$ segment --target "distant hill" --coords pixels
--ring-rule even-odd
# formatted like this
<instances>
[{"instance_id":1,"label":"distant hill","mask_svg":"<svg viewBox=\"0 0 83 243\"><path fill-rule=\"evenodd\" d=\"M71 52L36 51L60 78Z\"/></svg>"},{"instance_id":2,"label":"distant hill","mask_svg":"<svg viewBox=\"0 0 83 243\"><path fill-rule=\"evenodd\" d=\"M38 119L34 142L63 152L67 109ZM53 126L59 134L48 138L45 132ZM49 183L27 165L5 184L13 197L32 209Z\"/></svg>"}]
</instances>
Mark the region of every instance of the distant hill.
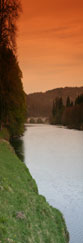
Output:
<instances>
[{"instance_id":1,"label":"distant hill","mask_svg":"<svg viewBox=\"0 0 83 243\"><path fill-rule=\"evenodd\" d=\"M51 114L52 110L53 100L57 97L62 97L63 99L64 105L66 102L66 100L68 96L70 97L71 101L73 101L74 102L77 96L81 94L83 94L83 87L67 87L63 88L58 88L51 90L49 90L43 93L43 92L34 93L27 95L26 94L27 101L28 117L49 117Z\"/></svg>"}]
</instances>

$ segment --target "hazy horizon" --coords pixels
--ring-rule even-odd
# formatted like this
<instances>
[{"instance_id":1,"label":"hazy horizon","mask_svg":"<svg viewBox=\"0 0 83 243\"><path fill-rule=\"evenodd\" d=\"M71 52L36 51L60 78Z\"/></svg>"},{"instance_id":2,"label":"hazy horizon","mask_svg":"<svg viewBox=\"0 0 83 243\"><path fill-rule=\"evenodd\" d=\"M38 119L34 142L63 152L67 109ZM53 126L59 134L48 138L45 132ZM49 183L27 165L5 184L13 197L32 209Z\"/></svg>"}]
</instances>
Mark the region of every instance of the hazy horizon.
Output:
<instances>
[{"instance_id":1,"label":"hazy horizon","mask_svg":"<svg viewBox=\"0 0 83 243\"><path fill-rule=\"evenodd\" d=\"M44 90L46 91L39 90L41 91L35 91L34 93L34 91L29 93L25 91L25 92L27 95L37 93L44 93L58 89L72 88L83 88L83 86L66 86L62 87L57 87L49 89Z\"/></svg>"}]
</instances>

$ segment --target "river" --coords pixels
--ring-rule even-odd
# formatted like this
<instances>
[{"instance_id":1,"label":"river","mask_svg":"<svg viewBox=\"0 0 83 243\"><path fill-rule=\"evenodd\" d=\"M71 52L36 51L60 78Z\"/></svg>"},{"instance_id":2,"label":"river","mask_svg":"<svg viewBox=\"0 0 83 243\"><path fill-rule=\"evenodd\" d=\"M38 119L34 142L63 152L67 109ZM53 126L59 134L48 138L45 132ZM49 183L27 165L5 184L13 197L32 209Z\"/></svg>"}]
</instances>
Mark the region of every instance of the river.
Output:
<instances>
[{"instance_id":1,"label":"river","mask_svg":"<svg viewBox=\"0 0 83 243\"><path fill-rule=\"evenodd\" d=\"M27 125L26 128L23 139L24 143L24 150L25 162L30 171L32 175L35 179L38 185L39 193L45 196L50 205L59 209L63 214L65 218L68 230L70 234L70 243L83 243L83 131L71 130L62 127L47 125Z\"/></svg>"}]
</instances>

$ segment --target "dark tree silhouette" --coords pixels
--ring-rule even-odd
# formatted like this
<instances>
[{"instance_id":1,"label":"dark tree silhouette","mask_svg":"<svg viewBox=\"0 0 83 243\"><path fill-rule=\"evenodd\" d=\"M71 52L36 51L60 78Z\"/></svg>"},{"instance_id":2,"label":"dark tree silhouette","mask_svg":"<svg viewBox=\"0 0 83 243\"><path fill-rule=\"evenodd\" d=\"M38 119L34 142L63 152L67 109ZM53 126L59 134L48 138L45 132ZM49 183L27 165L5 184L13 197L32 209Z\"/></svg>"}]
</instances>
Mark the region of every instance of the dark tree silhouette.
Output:
<instances>
[{"instance_id":1,"label":"dark tree silhouette","mask_svg":"<svg viewBox=\"0 0 83 243\"><path fill-rule=\"evenodd\" d=\"M20 0L0 0L0 47L5 46L7 48L9 48L13 50L14 52L16 49L16 43L15 39L16 35L16 21L19 16L19 15L21 11L21 7Z\"/></svg>"},{"instance_id":2,"label":"dark tree silhouette","mask_svg":"<svg viewBox=\"0 0 83 243\"><path fill-rule=\"evenodd\" d=\"M64 107L62 97L56 97L56 98L53 102L52 113L53 117L52 122L54 124L61 124L62 112L63 114Z\"/></svg>"},{"instance_id":3,"label":"dark tree silhouette","mask_svg":"<svg viewBox=\"0 0 83 243\"><path fill-rule=\"evenodd\" d=\"M25 95L23 89L22 83L21 81L22 77L22 73L20 69L19 65L15 56L12 51L12 50L3 48L1 49L0 62L0 71L1 75L0 90L0 123L1 127L6 126L4 127L8 127L9 130L11 135L18 135L22 134L24 128L24 124L26 116L26 108ZM4 71L5 69L5 73Z\"/></svg>"},{"instance_id":4,"label":"dark tree silhouette","mask_svg":"<svg viewBox=\"0 0 83 243\"><path fill-rule=\"evenodd\" d=\"M16 35L16 21L19 16L21 9L20 0L0 0L0 129L3 127L7 127L9 130L11 135L18 135L22 134L24 127L25 117L26 113L26 109L25 96L21 80L22 78L22 73L19 67L19 65L15 54L16 48L16 41L15 43Z\"/></svg>"},{"instance_id":5,"label":"dark tree silhouette","mask_svg":"<svg viewBox=\"0 0 83 243\"><path fill-rule=\"evenodd\" d=\"M63 103L62 98L57 97L53 102L52 114L51 121L52 124L60 124L68 126L70 128L78 129L83 130L83 94L82 94L76 98L74 106L72 101L71 103L69 96L68 98L67 96L66 105L64 108Z\"/></svg>"},{"instance_id":6,"label":"dark tree silhouette","mask_svg":"<svg viewBox=\"0 0 83 243\"><path fill-rule=\"evenodd\" d=\"M70 97L68 95L66 102L66 107L70 107L73 106L73 102L71 100L70 102Z\"/></svg>"},{"instance_id":7,"label":"dark tree silhouette","mask_svg":"<svg viewBox=\"0 0 83 243\"><path fill-rule=\"evenodd\" d=\"M68 95L66 102L66 107L70 107L70 97Z\"/></svg>"},{"instance_id":8,"label":"dark tree silhouette","mask_svg":"<svg viewBox=\"0 0 83 243\"><path fill-rule=\"evenodd\" d=\"M81 95L77 97L75 101L75 105L83 103L83 94L81 94Z\"/></svg>"}]
</instances>

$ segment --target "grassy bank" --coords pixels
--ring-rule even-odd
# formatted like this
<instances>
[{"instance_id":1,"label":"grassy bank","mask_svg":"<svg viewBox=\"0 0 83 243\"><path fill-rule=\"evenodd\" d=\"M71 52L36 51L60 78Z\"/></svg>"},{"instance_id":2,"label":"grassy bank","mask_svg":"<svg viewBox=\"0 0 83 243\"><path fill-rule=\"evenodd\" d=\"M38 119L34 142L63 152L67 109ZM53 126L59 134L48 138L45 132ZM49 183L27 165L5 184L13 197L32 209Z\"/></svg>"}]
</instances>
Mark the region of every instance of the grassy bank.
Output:
<instances>
[{"instance_id":1,"label":"grassy bank","mask_svg":"<svg viewBox=\"0 0 83 243\"><path fill-rule=\"evenodd\" d=\"M10 135L7 129L5 128L3 128L0 132L0 139L3 139L9 141L10 137Z\"/></svg>"},{"instance_id":2,"label":"grassy bank","mask_svg":"<svg viewBox=\"0 0 83 243\"><path fill-rule=\"evenodd\" d=\"M0 243L14 242L19 243L57 243L68 243L68 234L64 220L62 214L57 210L50 206L46 201L44 197L38 194L38 190L36 184L25 165L18 159L9 143L0 139Z\"/></svg>"}]
</instances>

